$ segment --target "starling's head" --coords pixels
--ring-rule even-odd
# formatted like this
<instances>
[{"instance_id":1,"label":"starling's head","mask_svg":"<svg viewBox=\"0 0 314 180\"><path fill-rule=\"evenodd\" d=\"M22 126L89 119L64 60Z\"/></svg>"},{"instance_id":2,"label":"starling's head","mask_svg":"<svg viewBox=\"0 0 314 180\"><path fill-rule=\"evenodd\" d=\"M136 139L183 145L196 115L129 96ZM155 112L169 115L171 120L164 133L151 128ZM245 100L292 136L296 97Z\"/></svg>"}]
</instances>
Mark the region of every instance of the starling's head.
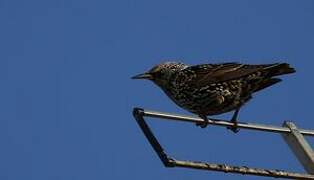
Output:
<instances>
[{"instance_id":1,"label":"starling's head","mask_svg":"<svg viewBox=\"0 0 314 180\"><path fill-rule=\"evenodd\" d=\"M167 62L159 64L158 64L148 71L142 74L137 75L131 78L134 79L147 79L152 81L158 85L162 87L164 87L168 84L169 84L173 75L177 72L187 67L188 66L182 63L172 62Z\"/></svg>"}]
</instances>

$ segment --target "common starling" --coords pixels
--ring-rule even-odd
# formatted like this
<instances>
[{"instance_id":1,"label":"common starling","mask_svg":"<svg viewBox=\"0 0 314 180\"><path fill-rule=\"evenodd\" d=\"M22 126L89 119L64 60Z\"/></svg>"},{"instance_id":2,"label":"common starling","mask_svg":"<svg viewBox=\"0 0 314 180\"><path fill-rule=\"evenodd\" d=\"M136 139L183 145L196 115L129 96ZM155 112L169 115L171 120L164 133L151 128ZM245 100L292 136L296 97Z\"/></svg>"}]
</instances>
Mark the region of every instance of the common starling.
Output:
<instances>
[{"instance_id":1,"label":"common starling","mask_svg":"<svg viewBox=\"0 0 314 180\"><path fill-rule=\"evenodd\" d=\"M177 62L166 62L155 66L147 72L132 77L132 79L147 79L152 81L163 90L172 101L179 106L195 114L204 119L204 123L198 124L203 128L207 126L207 116L212 115L217 115L231 111L235 111L230 121L235 125L231 129L234 133L238 132L237 125L237 116L241 107L252 98L252 94L263 89L273 85L281 81L281 79L274 77L285 74L293 73L296 71L286 63L281 63L254 65L234 63L235 62L216 64L203 64L191 66Z\"/></svg>"}]
</instances>

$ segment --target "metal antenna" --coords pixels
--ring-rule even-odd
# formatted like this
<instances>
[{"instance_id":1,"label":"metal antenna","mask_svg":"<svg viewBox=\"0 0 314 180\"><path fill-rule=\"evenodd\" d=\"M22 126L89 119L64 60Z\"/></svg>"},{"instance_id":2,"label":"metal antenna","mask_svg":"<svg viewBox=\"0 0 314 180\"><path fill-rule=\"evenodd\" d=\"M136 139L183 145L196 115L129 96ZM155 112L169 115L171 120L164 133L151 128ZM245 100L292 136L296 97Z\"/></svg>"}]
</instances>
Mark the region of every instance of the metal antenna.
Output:
<instances>
[{"instance_id":1,"label":"metal antenna","mask_svg":"<svg viewBox=\"0 0 314 180\"><path fill-rule=\"evenodd\" d=\"M236 173L246 175L251 175L273 177L277 178L300 179L314 179L314 154L312 149L303 136L314 136L314 130L299 129L291 122L284 122L283 127L238 122L237 126L238 128L255 130L271 132L280 133L302 165L309 174L296 173L279 170L273 170L258 168L253 168L245 166L233 166L224 164L220 164L200 162L179 160L174 159L168 156L154 135L145 121L144 116L148 117L157 118L165 120L171 120L195 123L203 122L202 118L194 117L151 111L146 110L139 108L134 108L133 115L147 139L163 163L165 167L179 167L196 169L214 171L219 171L229 173ZM231 127L234 125L228 121L216 119L209 119L208 124L219 126Z\"/></svg>"}]
</instances>

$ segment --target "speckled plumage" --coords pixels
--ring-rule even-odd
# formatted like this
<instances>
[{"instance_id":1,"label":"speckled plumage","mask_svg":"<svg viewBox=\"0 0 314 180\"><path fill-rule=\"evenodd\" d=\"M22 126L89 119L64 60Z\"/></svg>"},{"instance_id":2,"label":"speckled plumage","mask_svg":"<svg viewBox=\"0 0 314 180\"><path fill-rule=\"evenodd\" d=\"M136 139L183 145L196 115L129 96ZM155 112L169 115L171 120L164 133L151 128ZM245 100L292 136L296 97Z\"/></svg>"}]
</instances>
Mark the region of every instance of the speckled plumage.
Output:
<instances>
[{"instance_id":1,"label":"speckled plumage","mask_svg":"<svg viewBox=\"0 0 314 180\"><path fill-rule=\"evenodd\" d=\"M201 117L205 117L209 115L215 115L220 114L234 110L237 110L252 98L252 94L282 80L278 78L273 78L276 76L295 72L295 70L285 63L281 63L257 65L249 65L236 63L204 64L192 66L189 66L182 63L172 62L165 62L154 67L149 71L133 78L138 79L150 79L156 84L179 106L193 113L197 114Z\"/></svg>"}]
</instances>

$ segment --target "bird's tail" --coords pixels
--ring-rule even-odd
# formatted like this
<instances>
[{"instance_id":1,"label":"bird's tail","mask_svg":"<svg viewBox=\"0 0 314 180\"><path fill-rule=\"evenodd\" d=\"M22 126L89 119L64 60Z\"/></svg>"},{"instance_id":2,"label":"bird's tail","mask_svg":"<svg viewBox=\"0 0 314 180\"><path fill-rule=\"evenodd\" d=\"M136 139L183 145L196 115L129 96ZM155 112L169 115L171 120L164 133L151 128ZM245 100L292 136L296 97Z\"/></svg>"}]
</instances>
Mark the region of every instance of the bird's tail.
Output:
<instances>
[{"instance_id":1,"label":"bird's tail","mask_svg":"<svg viewBox=\"0 0 314 180\"><path fill-rule=\"evenodd\" d=\"M271 86L281 81L283 81L279 78L269 78L267 79L266 79L259 83L258 85L254 90L254 92L256 92Z\"/></svg>"},{"instance_id":2,"label":"bird's tail","mask_svg":"<svg viewBox=\"0 0 314 180\"><path fill-rule=\"evenodd\" d=\"M264 68L264 70L268 72L270 77L275 76L277 76L285 74L288 74L296 72L294 68L290 67L291 66L287 63L275 63L277 64L273 64Z\"/></svg>"},{"instance_id":3,"label":"bird's tail","mask_svg":"<svg viewBox=\"0 0 314 180\"><path fill-rule=\"evenodd\" d=\"M288 63L275 63L277 64L272 64L264 65L263 72L264 70L265 75L263 80L258 83L254 90L254 92L259 91L266 88L271 86L281 81L281 79L279 78L274 78L274 76L276 76L293 73L295 72L295 69L291 67L290 66Z\"/></svg>"}]
</instances>

